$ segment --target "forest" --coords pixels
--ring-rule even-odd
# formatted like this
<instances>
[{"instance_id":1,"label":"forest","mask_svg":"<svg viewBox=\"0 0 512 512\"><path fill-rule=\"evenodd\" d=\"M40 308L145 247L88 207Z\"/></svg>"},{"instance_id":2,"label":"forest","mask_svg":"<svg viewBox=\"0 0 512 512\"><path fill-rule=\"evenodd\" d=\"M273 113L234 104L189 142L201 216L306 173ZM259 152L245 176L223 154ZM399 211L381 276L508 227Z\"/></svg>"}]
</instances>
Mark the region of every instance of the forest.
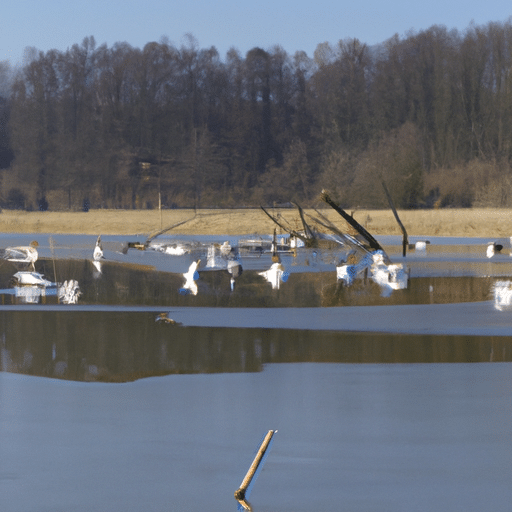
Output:
<instances>
[{"instance_id":1,"label":"forest","mask_svg":"<svg viewBox=\"0 0 512 512\"><path fill-rule=\"evenodd\" d=\"M223 59L214 47L202 49L190 34L178 48L164 38L138 49L124 43L97 46L92 35L65 51L28 49L25 65L14 70L5 62L0 62L0 206L4 208L52 210L107 208L249 207L297 202L306 207L315 204L323 188L343 207L379 208L388 206L382 183L386 185L398 209L483 206L512 207L512 19L480 26L471 25L463 32L436 25L427 30L395 36L371 48L355 38L319 44L311 58L301 50L290 56L278 44L268 49L253 48L244 56L233 47Z\"/></svg>"}]
</instances>

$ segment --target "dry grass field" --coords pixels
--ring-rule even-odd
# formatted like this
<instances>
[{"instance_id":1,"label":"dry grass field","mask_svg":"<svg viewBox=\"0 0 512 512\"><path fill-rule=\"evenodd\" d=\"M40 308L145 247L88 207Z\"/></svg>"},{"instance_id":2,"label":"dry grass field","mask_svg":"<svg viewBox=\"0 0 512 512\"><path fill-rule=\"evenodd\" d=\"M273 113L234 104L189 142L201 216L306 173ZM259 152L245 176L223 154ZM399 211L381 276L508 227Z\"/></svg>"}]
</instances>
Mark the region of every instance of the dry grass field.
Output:
<instances>
[{"instance_id":1,"label":"dry grass field","mask_svg":"<svg viewBox=\"0 0 512 512\"><path fill-rule=\"evenodd\" d=\"M184 224L171 229L170 234L202 234L223 235L268 234L273 232L274 224L260 209L200 210L196 214L194 210L178 209L174 210L94 210L87 212L31 212L4 210L0 215L0 233L58 233L118 235L145 235L187 220ZM499 238L512 236L512 211L508 209L438 209L426 210L398 211L400 218L410 236L463 236ZM374 235L402 235L391 210L356 210L353 214L354 218ZM299 217L295 209L270 210L299 228ZM320 211L344 231L346 226L339 215L329 207ZM316 216L315 211L307 210L311 215Z\"/></svg>"}]
</instances>

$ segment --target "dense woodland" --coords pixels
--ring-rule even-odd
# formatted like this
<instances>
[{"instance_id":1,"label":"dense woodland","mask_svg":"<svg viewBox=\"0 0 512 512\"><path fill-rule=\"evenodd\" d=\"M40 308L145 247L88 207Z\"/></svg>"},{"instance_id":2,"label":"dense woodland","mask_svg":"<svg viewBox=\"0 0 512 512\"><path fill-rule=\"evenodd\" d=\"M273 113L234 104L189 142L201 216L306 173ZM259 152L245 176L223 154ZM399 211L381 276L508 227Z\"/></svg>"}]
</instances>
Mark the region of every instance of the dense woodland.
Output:
<instances>
[{"instance_id":1,"label":"dense woodland","mask_svg":"<svg viewBox=\"0 0 512 512\"><path fill-rule=\"evenodd\" d=\"M321 188L327 188L335 200L350 208L387 206L382 180L399 208L454 206L512 206L512 18L505 22L468 27L463 33L438 26L402 37L395 36L373 48L355 39L319 44L312 58L300 51L290 56L278 45L270 49L252 48L244 57L234 48L222 59L214 47L202 50L191 35L179 48L164 40L148 43L142 50L123 43L97 47L92 36L64 52L54 50L45 53L32 49L29 61L19 70L0 62L0 202L4 208L48 209L117 208L147 208L164 207L234 207L265 205L295 201L307 206L316 203Z\"/></svg>"}]
</instances>

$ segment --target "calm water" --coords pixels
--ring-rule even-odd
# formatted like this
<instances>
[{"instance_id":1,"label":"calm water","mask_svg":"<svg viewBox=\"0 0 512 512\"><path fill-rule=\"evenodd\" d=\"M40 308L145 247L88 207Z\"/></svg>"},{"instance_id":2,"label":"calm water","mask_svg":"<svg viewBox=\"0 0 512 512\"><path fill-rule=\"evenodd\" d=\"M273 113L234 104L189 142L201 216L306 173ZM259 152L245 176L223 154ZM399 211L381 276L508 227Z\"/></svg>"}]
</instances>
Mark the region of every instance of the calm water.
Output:
<instances>
[{"instance_id":1,"label":"calm water","mask_svg":"<svg viewBox=\"0 0 512 512\"><path fill-rule=\"evenodd\" d=\"M451 264L455 270L447 275L444 269L447 262L441 264L430 261L411 264L417 276L411 276L408 288L386 293L372 280L358 281L348 288L337 281L334 264L329 270L301 266L299 271L291 271L288 278L277 290L260 275L260 270L245 269L236 279L234 290L230 287L230 274L224 270L212 271L201 268L197 282L198 295L184 295L181 290L185 281L182 273L156 270L153 266L109 261L102 263L100 274L88 259L55 260L42 258L37 263L37 270L51 281L78 280L82 293L79 303L93 305L124 305L214 307L318 307L456 303L492 300L492 285L503 278L504 266L508 268L508 260L491 268L489 261L478 265L488 272L476 272L475 267L472 263ZM16 269L9 262L0 265L0 300L3 305L21 303L12 295L13 289L8 286ZM58 303L56 299L48 296L40 302L49 304ZM160 260L169 260L173 257L158 255Z\"/></svg>"},{"instance_id":2,"label":"calm water","mask_svg":"<svg viewBox=\"0 0 512 512\"><path fill-rule=\"evenodd\" d=\"M104 236L107 260L98 273L90 261L95 237L72 237L40 235L5 236L2 245L24 244L39 236L41 258L37 267L49 280L77 279L83 292L77 308L56 305L56 297L43 297L39 306L24 306L8 291L13 269L4 262L0 267L0 369L0 434L10 443L0 443L0 509L8 511L75 510L236 511L233 494L245 474L260 436L270 429L279 429L274 445L249 501L256 511L509 511L512 500L512 329L512 311L493 312L491 290L495 281L512 276L510 250L491 261L485 257L485 240L434 240L425 254L413 253L401 259L399 238L384 240L393 260L411 265L410 287L385 295L371 282L348 288L338 286L331 254L309 253L301 259L283 258L291 276L277 291L257 273L270 265L269 257L245 259L244 271L231 292L228 272L200 270L197 296L179 293L190 259L137 251L119 254L124 239ZM214 308L220 325L231 325L241 308L284 308L305 308L354 311L367 332L337 326L330 330L250 327L203 327L189 323L169 325L154 321L158 312L189 309L199 316L203 307ZM440 334L408 334L379 331L374 306L396 308L405 315L403 322L414 322L403 307L414 305L426 324L441 324ZM450 319L432 316L431 305L460 304L458 322L470 313L474 334L449 335ZM493 334L488 318L501 322L500 336Z\"/></svg>"},{"instance_id":3,"label":"calm water","mask_svg":"<svg viewBox=\"0 0 512 512\"><path fill-rule=\"evenodd\" d=\"M0 310L1 370L72 380L124 381L155 375L194 373L261 372L267 363L424 363L508 362L512 361L512 338L500 336L469 336L423 335L270 329L215 328L171 326L155 322L155 312L104 312L12 311Z\"/></svg>"},{"instance_id":4,"label":"calm water","mask_svg":"<svg viewBox=\"0 0 512 512\"><path fill-rule=\"evenodd\" d=\"M81 383L0 373L0 458L0 509L11 512L110 510L124 512L180 510L185 511L236 512L234 493L243 479L262 435L270 429L278 429L271 452L249 498L256 512L304 512L342 510L357 512L433 511L508 512L512 501L511 473L512 469L512 368L509 363L449 364L394 364L290 363L265 365L260 372L174 375L121 384Z\"/></svg>"}]
</instances>

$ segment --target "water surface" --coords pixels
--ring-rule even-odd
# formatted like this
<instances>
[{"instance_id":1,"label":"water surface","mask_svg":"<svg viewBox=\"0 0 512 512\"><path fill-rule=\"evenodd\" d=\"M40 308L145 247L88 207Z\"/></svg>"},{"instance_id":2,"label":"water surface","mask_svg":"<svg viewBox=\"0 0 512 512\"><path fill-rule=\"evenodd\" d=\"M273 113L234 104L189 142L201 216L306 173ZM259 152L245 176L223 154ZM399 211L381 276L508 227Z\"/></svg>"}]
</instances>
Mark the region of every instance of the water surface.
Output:
<instances>
[{"instance_id":1,"label":"water surface","mask_svg":"<svg viewBox=\"0 0 512 512\"><path fill-rule=\"evenodd\" d=\"M0 444L0 508L12 512L51 510L110 510L128 512L181 510L236 511L234 494L249 466L261 436L270 429L278 429L271 452L249 498L256 512L301 512L347 510L356 512L411 511L509 512L512 499L510 476L512 469L512 367L509 363L477 364L333 364L289 363L264 365L263 372L165 376L123 384L80 383L0 373L0 430L5 441Z\"/></svg>"},{"instance_id":2,"label":"water surface","mask_svg":"<svg viewBox=\"0 0 512 512\"><path fill-rule=\"evenodd\" d=\"M2 245L24 245L36 238L41 246L38 270L51 280L77 279L83 292L77 305L59 305L55 297L42 297L38 305L23 305L8 286L14 269L3 262L0 267L0 429L0 509L12 512L49 510L180 511L236 511L234 494L247 470L261 436L270 429L278 429L271 453L249 499L256 511L302 512L344 510L357 512L414 511L509 512L512 499L512 364L512 310L494 308L492 289L497 280L512 279L510 247L490 261L485 255L486 240L433 238L424 253L414 251L402 259L400 237L381 237L393 261L407 263L412 271L408 288L383 295L376 284L364 281L350 288L340 286L335 275L336 255L312 251L282 258L291 276L277 291L258 274L271 265L269 254L243 259L244 269L232 292L227 272L200 269L197 295L179 293L191 257L172 258L150 251L121 252L126 237L104 237L106 260L99 274L90 262L96 236L2 235ZM178 321L177 326L155 321L161 311Z\"/></svg>"}]
</instances>

